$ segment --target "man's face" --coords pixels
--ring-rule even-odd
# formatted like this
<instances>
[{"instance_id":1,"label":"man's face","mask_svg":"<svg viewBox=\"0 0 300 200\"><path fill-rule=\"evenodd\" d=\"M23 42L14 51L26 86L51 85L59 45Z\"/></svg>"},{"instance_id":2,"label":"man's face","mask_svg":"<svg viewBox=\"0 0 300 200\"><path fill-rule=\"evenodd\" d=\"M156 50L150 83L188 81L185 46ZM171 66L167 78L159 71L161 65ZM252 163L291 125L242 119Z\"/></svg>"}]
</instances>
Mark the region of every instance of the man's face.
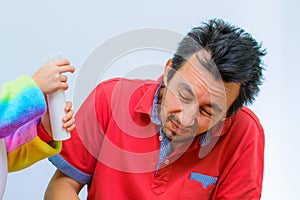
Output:
<instances>
[{"instance_id":1,"label":"man's face","mask_svg":"<svg viewBox=\"0 0 300 200\"><path fill-rule=\"evenodd\" d=\"M160 116L163 126L163 131L168 139L175 143L181 143L195 137L195 136L205 132L216 124L225 117L227 111L239 94L240 85L237 83L229 82L223 82L222 79L216 79L208 70L203 67L199 61L199 58L209 57L209 54L203 51L199 51L198 53L191 56L175 74L167 84L166 77L171 67L167 65L165 72L165 87L162 91L162 95Z\"/></svg>"}]
</instances>

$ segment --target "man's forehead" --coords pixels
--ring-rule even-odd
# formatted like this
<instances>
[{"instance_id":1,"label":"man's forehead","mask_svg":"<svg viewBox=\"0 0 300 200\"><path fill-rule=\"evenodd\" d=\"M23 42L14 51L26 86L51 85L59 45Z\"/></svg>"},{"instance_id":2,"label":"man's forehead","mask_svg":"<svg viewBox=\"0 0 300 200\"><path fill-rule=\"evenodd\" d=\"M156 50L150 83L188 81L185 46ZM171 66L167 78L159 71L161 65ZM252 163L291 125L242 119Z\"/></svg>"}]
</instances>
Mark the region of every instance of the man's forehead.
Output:
<instances>
[{"instance_id":1,"label":"man's forehead","mask_svg":"<svg viewBox=\"0 0 300 200\"><path fill-rule=\"evenodd\" d=\"M210 88L211 86L215 87L224 88L223 81L220 73L217 67L213 61L212 62L210 53L205 50L200 50L200 51L190 56L183 65L181 70L179 68L179 74L181 73L180 72L184 71L187 73L181 75L183 79L190 80L197 79L200 81L205 83L206 86ZM193 85L192 83L189 84Z\"/></svg>"},{"instance_id":2,"label":"man's forehead","mask_svg":"<svg viewBox=\"0 0 300 200\"><path fill-rule=\"evenodd\" d=\"M200 92L202 96L205 89L206 94L212 98L212 101L222 102L226 101L226 91L223 80L222 80L221 76L218 71L213 74L208 68L213 67L217 70L217 66L211 66L214 64L210 58L210 54L206 51L201 50L190 57L182 67L183 68L178 70L177 77L181 85L185 85L185 88L190 88L196 96Z\"/></svg>"}]
</instances>

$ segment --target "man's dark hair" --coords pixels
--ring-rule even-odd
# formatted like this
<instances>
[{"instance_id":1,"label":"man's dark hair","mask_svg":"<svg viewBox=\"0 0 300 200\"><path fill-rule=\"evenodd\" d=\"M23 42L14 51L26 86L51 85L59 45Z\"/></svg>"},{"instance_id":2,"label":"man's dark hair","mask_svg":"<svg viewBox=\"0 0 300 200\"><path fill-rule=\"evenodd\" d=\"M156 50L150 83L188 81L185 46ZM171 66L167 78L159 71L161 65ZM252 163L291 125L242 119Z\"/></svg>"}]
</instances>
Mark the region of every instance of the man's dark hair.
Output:
<instances>
[{"instance_id":1,"label":"man's dark hair","mask_svg":"<svg viewBox=\"0 0 300 200\"><path fill-rule=\"evenodd\" d=\"M227 112L227 117L233 114L244 105L252 104L259 91L259 87L262 83L263 78L262 73L263 67L263 63L261 59L266 53L265 49L262 50L260 44L241 28L234 26L220 19L213 19L197 27L193 28L183 39L179 44L177 49L172 59L172 69L168 75L168 81L172 78L176 70L180 68L189 57L203 49L211 54L211 61L206 61L207 65L203 65L210 71L213 72L212 66L216 66L219 75L224 82L233 82L240 83L241 86L239 95Z\"/></svg>"}]
</instances>

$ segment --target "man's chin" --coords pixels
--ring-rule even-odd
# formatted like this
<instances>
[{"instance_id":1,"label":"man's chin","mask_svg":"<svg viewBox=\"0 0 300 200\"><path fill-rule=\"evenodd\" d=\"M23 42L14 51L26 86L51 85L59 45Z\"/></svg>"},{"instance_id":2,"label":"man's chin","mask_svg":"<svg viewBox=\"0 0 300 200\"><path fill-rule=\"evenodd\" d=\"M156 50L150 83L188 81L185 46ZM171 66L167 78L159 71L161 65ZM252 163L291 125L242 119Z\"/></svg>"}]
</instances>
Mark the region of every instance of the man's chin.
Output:
<instances>
[{"instance_id":1,"label":"man's chin","mask_svg":"<svg viewBox=\"0 0 300 200\"><path fill-rule=\"evenodd\" d=\"M189 135L189 136L177 134L175 133L170 133L165 135L168 140L172 143L181 144L179 143L184 143L188 141L193 140L195 137L195 135Z\"/></svg>"}]
</instances>

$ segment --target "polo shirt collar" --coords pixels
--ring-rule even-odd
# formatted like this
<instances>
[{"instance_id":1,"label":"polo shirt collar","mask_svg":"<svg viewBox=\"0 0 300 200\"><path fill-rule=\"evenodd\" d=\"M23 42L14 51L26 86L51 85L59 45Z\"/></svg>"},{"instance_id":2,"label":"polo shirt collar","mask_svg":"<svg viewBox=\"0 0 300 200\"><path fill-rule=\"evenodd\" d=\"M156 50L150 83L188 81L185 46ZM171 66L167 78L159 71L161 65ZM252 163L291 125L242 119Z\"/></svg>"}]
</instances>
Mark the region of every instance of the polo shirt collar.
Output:
<instances>
[{"instance_id":1,"label":"polo shirt collar","mask_svg":"<svg viewBox=\"0 0 300 200\"><path fill-rule=\"evenodd\" d=\"M152 113L153 102L155 94L163 79L163 76L160 76L156 82L150 86L138 102L134 109L134 111L147 114L151 117Z\"/></svg>"}]
</instances>

